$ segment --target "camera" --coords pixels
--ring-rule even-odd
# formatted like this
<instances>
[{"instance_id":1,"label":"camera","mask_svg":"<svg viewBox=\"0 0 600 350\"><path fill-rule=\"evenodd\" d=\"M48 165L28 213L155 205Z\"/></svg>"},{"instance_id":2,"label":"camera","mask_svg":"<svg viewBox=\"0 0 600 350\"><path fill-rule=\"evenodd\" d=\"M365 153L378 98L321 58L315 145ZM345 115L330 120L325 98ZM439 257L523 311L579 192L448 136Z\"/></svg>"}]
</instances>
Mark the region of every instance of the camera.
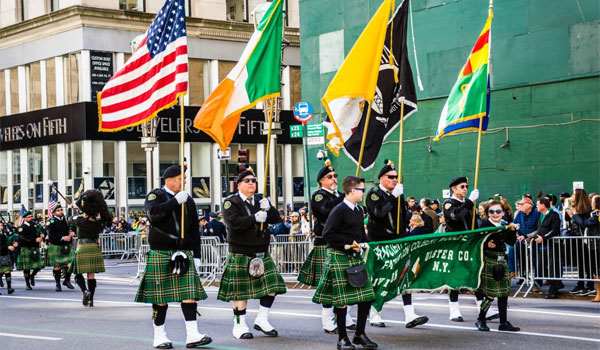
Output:
<instances>
[{"instance_id":1,"label":"camera","mask_svg":"<svg viewBox=\"0 0 600 350\"><path fill-rule=\"evenodd\" d=\"M327 151L323 150L319 150L316 155L318 160L322 160L327 157Z\"/></svg>"}]
</instances>

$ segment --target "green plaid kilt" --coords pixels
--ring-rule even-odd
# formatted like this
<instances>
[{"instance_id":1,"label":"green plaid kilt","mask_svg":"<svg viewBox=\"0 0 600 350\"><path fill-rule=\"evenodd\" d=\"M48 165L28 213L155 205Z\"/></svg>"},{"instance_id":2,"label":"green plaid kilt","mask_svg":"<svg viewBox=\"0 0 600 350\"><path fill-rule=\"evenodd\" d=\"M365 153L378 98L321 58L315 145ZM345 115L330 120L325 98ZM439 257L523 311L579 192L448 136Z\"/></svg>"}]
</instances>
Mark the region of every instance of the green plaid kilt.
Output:
<instances>
[{"instance_id":1,"label":"green plaid kilt","mask_svg":"<svg viewBox=\"0 0 600 350\"><path fill-rule=\"evenodd\" d=\"M17 270L26 270L41 269L45 267L44 260L40 248L26 248L22 247L20 250L17 261ZM40 254L40 258L36 261L35 261L30 258L30 253L34 250L38 250Z\"/></svg>"},{"instance_id":2,"label":"green plaid kilt","mask_svg":"<svg viewBox=\"0 0 600 350\"><path fill-rule=\"evenodd\" d=\"M135 297L135 302L158 304L165 304L171 302L179 302L185 300L203 300L208 298L202 286L201 281L196 271L193 259L193 251L184 251L189 258L190 264L188 272L182 276L173 275L169 270L169 261L172 255L176 251L164 250L149 250L146 267Z\"/></svg>"},{"instance_id":3,"label":"green plaid kilt","mask_svg":"<svg viewBox=\"0 0 600 350\"><path fill-rule=\"evenodd\" d=\"M104 260L100 246L96 243L79 243L70 267L69 272L76 274L105 272Z\"/></svg>"},{"instance_id":4,"label":"green plaid kilt","mask_svg":"<svg viewBox=\"0 0 600 350\"><path fill-rule=\"evenodd\" d=\"M238 301L252 299L257 299L272 293L278 294L282 294L286 293L286 287L283 279L277 271L271 255L268 252L263 259L265 271L263 275L259 277L251 277L248 272L248 267L252 258L243 254L229 253L227 259L225 270L221 279L217 299L224 301Z\"/></svg>"},{"instance_id":5,"label":"green plaid kilt","mask_svg":"<svg viewBox=\"0 0 600 350\"><path fill-rule=\"evenodd\" d=\"M508 274L508 266L506 260L506 256L504 252L492 252L486 251L484 254L484 266L481 275L481 280L480 285L477 291L480 292L489 297L504 297L509 296L510 290L510 280ZM504 265L505 273L504 278L499 281L494 280L493 275L494 265L499 264L497 263ZM505 258L501 261L497 260L497 256L502 256Z\"/></svg>"},{"instance_id":6,"label":"green plaid kilt","mask_svg":"<svg viewBox=\"0 0 600 350\"><path fill-rule=\"evenodd\" d=\"M328 248L327 251L328 256L323 269L323 274L312 300L313 302L325 305L332 305L338 307L356 304L361 302L370 301L375 299L372 283L369 278L365 286L361 288L352 287L348 282L345 269L363 263L360 257L349 256L344 253Z\"/></svg>"},{"instance_id":7,"label":"green plaid kilt","mask_svg":"<svg viewBox=\"0 0 600 350\"><path fill-rule=\"evenodd\" d=\"M320 245L313 248L307 257L302 267L297 280L302 283L308 285L317 287L322 276L323 267L327 258L327 249L325 245Z\"/></svg>"},{"instance_id":8,"label":"green plaid kilt","mask_svg":"<svg viewBox=\"0 0 600 350\"><path fill-rule=\"evenodd\" d=\"M4 266L0 265L0 275L7 273L12 271L12 259L10 265L6 266Z\"/></svg>"},{"instance_id":9,"label":"green plaid kilt","mask_svg":"<svg viewBox=\"0 0 600 350\"><path fill-rule=\"evenodd\" d=\"M65 266L71 263L71 262L73 260L75 253L72 245L69 254L65 255L61 254L61 246L59 245L49 244L46 252L45 263L46 266L59 267Z\"/></svg>"}]
</instances>

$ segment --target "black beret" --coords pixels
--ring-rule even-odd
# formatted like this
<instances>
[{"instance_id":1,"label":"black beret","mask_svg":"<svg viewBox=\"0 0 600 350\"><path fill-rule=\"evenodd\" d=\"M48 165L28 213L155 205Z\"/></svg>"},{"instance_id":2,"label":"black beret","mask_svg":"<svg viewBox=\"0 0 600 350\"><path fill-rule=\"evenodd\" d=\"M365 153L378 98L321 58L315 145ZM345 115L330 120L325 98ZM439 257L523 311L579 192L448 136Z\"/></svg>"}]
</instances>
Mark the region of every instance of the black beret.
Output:
<instances>
[{"instance_id":1,"label":"black beret","mask_svg":"<svg viewBox=\"0 0 600 350\"><path fill-rule=\"evenodd\" d=\"M324 177L330 173L335 171L333 167L331 165L327 165L321 169L318 173L317 177L317 181Z\"/></svg>"},{"instance_id":2,"label":"black beret","mask_svg":"<svg viewBox=\"0 0 600 350\"><path fill-rule=\"evenodd\" d=\"M466 183L468 182L468 178L463 176L459 177L457 177L452 180L449 185L450 188L457 185L462 183Z\"/></svg>"},{"instance_id":3,"label":"black beret","mask_svg":"<svg viewBox=\"0 0 600 350\"><path fill-rule=\"evenodd\" d=\"M163 179L165 179L178 176L181 174L181 165L172 165L165 170L163 174ZM188 167L184 166L184 172L188 169L186 168Z\"/></svg>"},{"instance_id":4,"label":"black beret","mask_svg":"<svg viewBox=\"0 0 600 350\"><path fill-rule=\"evenodd\" d=\"M248 176L252 176L256 177L256 176L252 168L250 167L247 168L241 172L240 172L236 181L236 184L239 184L244 178Z\"/></svg>"},{"instance_id":5,"label":"black beret","mask_svg":"<svg viewBox=\"0 0 600 350\"><path fill-rule=\"evenodd\" d=\"M62 209L62 207L60 203L57 203L55 207L53 208L52 212L54 212L59 209Z\"/></svg>"},{"instance_id":6,"label":"black beret","mask_svg":"<svg viewBox=\"0 0 600 350\"><path fill-rule=\"evenodd\" d=\"M384 175L390 171L395 170L396 170L393 162L388 160L385 160L385 164L381 169L379 172L378 177L379 178L380 178Z\"/></svg>"}]
</instances>

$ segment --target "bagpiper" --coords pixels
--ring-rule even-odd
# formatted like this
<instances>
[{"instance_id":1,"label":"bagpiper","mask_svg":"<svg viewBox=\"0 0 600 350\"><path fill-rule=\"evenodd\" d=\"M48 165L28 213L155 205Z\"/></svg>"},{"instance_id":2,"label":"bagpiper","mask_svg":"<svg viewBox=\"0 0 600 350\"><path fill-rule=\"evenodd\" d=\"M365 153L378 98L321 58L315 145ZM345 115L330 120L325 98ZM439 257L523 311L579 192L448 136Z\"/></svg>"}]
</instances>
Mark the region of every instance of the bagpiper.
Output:
<instances>
[{"instance_id":1,"label":"bagpiper","mask_svg":"<svg viewBox=\"0 0 600 350\"><path fill-rule=\"evenodd\" d=\"M323 230L323 237L327 244L327 250L328 256L324 265L321 279L312 300L317 303L334 306L334 312L337 316L338 334L337 350L353 350L355 344L367 349L374 349L379 346L366 336L365 329L368 315L371 304L375 297L371 281L363 264L360 254L368 241L364 227L364 216L362 210L357 204L362 199L365 190L364 186L365 180L354 176L349 176L344 179L342 186L345 196L344 200L331 211ZM348 339L345 320L347 313L346 306L358 304L357 326L352 342Z\"/></svg>"},{"instance_id":2,"label":"bagpiper","mask_svg":"<svg viewBox=\"0 0 600 350\"><path fill-rule=\"evenodd\" d=\"M386 160L378 175L379 185L372 188L367 195L366 200L366 204L368 212L368 223L367 225L368 237L370 241L384 241L406 237L406 224L405 217L406 205L403 194L403 185L398 182L398 174L392 161ZM405 328L412 328L426 323L429 319L425 316L420 316L415 313L412 303L412 297L410 292L406 292L402 294L403 306L405 317ZM371 307L370 318L370 322L372 326L379 327L386 327L379 312ZM399 203L401 211L398 213Z\"/></svg>"},{"instance_id":3,"label":"bagpiper","mask_svg":"<svg viewBox=\"0 0 600 350\"><path fill-rule=\"evenodd\" d=\"M42 227L33 222L33 216L32 211L28 210L22 215L23 219L23 224L17 229L19 237L19 253L17 261L17 269L23 271L26 284L26 290L32 290L32 286L35 286L35 276L40 270L44 268L44 261L41 256L41 250L40 248L45 236L42 232Z\"/></svg>"},{"instance_id":4,"label":"bagpiper","mask_svg":"<svg viewBox=\"0 0 600 350\"><path fill-rule=\"evenodd\" d=\"M181 178L181 165L173 165L165 170L163 177L165 183L164 187L155 189L149 192L145 201L145 209L150 222L148 239L150 247L146 267L135 298L136 302L152 304L153 314L152 313L154 335L153 346L160 349L173 349L172 341L166 336L165 323L169 302L180 302L185 321L186 333L186 348L195 348L211 343L212 339L208 336L198 332L197 319L197 301L207 298L196 269L200 264L200 242L199 221L194 201L182 187ZM184 205L184 225L182 229L182 205Z\"/></svg>"},{"instance_id":5,"label":"bagpiper","mask_svg":"<svg viewBox=\"0 0 600 350\"><path fill-rule=\"evenodd\" d=\"M233 337L240 339L250 339L254 336L249 330L245 318L248 299L260 299L259 311L254 323L254 329L260 331L270 337L277 337L278 333L269 322L268 317L276 295L286 293L286 288L283 279L277 270L269 251L270 237L269 224L276 224L282 221L276 208L272 207L268 199L257 194L257 179L251 167L239 173L236 181L238 192L223 201L223 216L228 234L229 250L223 275L221 280L217 299L227 302L233 301Z\"/></svg>"},{"instance_id":6,"label":"bagpiper","mask_svg":"<svg viewBox=\"0 0 600 350\"><path fill-rule=\"evenodd\" d=\"M102 223L109 227L112 221L112 217L108 210L106 203L100 191L92 189L82 193L76 203L76 206L81 210L82 214L72 218L72 223L76 229L78 244L75 254L68 271L75 274L75 282L80 288L83 294L82 303L85 306L93 307L93 300L97 284L95 277L95 273L100 273L105 271L104 261L99 243L99 234L102 228ZM83 273L87 274L87 288Z\"/></svg>"},{"instance_id":7,"label":"bagpiper","mask_svg":"<svg viewBox=\"0 0 600 350\"><path fill-rule=\"evenodd\" d=\"M318 189L313 194L311 198L311 206L312 214L315 218L313 231L314 237L313 244L313 248L304 262L298 277L298 281L304 284L317 287L321 278L323 266L327 257L327 252L326 243L323 237L323 230L327 219L331 211L335 206L343 201L344 195L337 190L337 180L338 176L331 164L330 160L326 160L325 165L319 172L317 176ZM322 305L322 327L326 333L333 334L337 333L337 327L332 305Z\"/></svg>"},{"instance_id":8,"label":"bagpiper","mask_svg":"<svg viewBox=\"0 0 600 350\"><path fill-rule=\"evenodd\" d=\"M7 291L9 295L15 292L12 286L12 278L11 274L13 267L12 260L10 254L15 251L18 246L18 242L11 236L9 231L4 228L4 223L0 222L0 286L3 287L2 279L3 275L6 279Z\"/></svg>"},{"instance_id":9,"label":"bagpiper","mask_svg":"<svg viewBox=\"0 0 600 350\"><path fill-rule=\"evenodd\" d=\"M53 274L56 285L55 291L62 291L60 280L61 278L61 270L65 269L65 275L63 285L70 289L75 289L70 281L71 274L68 270L69 265L73 259L74 255L72 240L75 235L73 228L67 221L62 207L59 202L52 210L52 216L48 221L46 228L49 241L48 248L46 254L46 266L53 266Z\"/></svg>"}]
</instances>

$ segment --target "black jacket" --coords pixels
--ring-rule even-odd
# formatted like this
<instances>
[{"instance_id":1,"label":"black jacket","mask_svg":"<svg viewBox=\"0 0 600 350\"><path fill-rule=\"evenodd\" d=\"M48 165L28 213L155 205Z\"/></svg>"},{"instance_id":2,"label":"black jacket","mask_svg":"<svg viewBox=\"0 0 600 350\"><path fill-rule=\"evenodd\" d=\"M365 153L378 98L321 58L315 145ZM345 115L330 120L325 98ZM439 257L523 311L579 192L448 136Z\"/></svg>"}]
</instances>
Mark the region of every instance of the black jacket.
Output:
<instances>
[{"instance_id":1,"label":"black jacket","mask_svg":"<svg viewBox=\"0 0 600 350\"><path fill-rule=\"evenodd\" d=\"M323 237L323 232L327 219L334 207L343 201L344 197L343 193L337 192L338 196L329 192L326 190L321 188L314 192L311 198L311 210L315 218L314 227L314 235L315 233L314 245L325 245L326 243Z\"/></svg>"},{"instance_id":2,"label":"black jacket","mask_svg":"<svg viewBox=\"0 0 600 350\"><path fill-rule=\"evenodd\" d=\"M49 242L54 245L67 245L71 244L71 241L65 241L60 239L63 237L68 236L71 229L67 220L64 216L61 220L60 218L52 217L49 221L48 225L46 227L46 231L48 235Z\"/></svg>"},{"instance_id":3,"label":"black jacket","mask_svg":"<svg viewBox=\"0 0 600 350\"><path fill-rule=\"evenodd\" d=\"M382 241L395 239L407 236L406 230L405 213L405 203L403 194L400 197L400 206L401 210L400 217L400 227L399 234L397 234L398 202L398 198L384 191L378 185L369 191L366 198L366 203L368 214L368 222L367 226L368 232L368 236L371 241Z\"/></svg>"},{"instance_id":4,"label":"black jacket","mask_svg":"<svg viewBox=\"0 0 600 350\"><path fill-rule=\"evenodd\" d=\"M560 219L558 214L554 211L549 209L542 222L542 218L543 216L540 212L540 220L538 221L537 236L541 236L545 241L550 238L557 236L560 236Z\"/></svg>"},{"instance_id":5,"label":"black jacket","mask_svg":"<svg viewBox=\"0 0 600 350\"><path fill-rule=\"evenodd\" d=\"M216 220L212 220L207 223L206 228L208 231L207 236L213 236L218 238L220 242L220 243L224 243L226 238L226 232L225 225L215 219Z\"/></svg>"},{"instance_id":6,"label":"black jacket","mask_svg":"<svg viewBox=\"0 0 600 350\"><path fill-rule=\"evenodd\" d=\"M36 242L36 240L39 236L37 228L33 223L28 224L24 223L17 229L19 236L19 246L23 248L40 248L40 243Z\"/></svg>"},{"instance_id":7,"label":"black jacket","mask_svg":"<svg viewBox=\"0 0 600 350\"><path fill-rule=\"evenodd\" d=\"M7 236L3 233L5 232L0 232L0 256L5 256L9 255L8 245L8 241Z\"/></svg>"},{"instance_id":8,"label":"black jacket","mask_svg":"<svg viewBox=\"0 0 600 350\"><path fill-rule=\"evenodd\" d=\"M150 222L149 234L148 237L150 249L155 250L192 250L195 258L201 258L200 248L201 242L199 228L199 220L195 204L192 198L188 197L185 207L185 216L184 239L181 239L181 206L174 197L161 188L157 188L148 193L145 202L145 209Z\"/></svg>"},{"instance_id":9,"label":"black jacket","mask_svg":"<svg viewBox=\"0 0 600 350\"><path fill-rule=\"evenodd\" d=\"M346 203L342 202L335 207L331 212L326 222L323 232L323 237L327 244L327 248L332 248L350 254L355 252L351 249L346 251L343 245L351 245L355 241L358 243L368 242L364 227L364 217L358 206L355 210L351 210Z\"/></svg>"},{"instance_id":10,"label":"black jacket","mask_svg":"<svg viewBox=\"0 0 600 350\"><path fill-rule=\"evenodd\" d=\"M261 196L256 193L253 198L253 206L242 199L238 193L227 198L223 204L223 216L228 234L227 240L229 244L229 252L234 253L250 255L267 252L270 242L270 232L268 226L270 224L278 224L281 220L279 214L276 208L272 206L267 212L267 220L263 225L263 229L261 232L261 223L257 222L254 215L261 210L259 204Z\"/></svg>"},{"instance_id":11,"label":"black jacket","mask_svg":"<svg viewBox=\"0 0 600 350\"><path fill-rule=\"evenodd\" d=\"M599 231L600 224L599 219L599 211L595 211L588 215L584 215L574 214L573 219L578 226L582 228L582 230L588 229L587 236L597 236L600 234Z\"/></svg>"},{"instance_id":12,"label":"black jacket","mask_svg":"<svg viewBox=\"0 0 600 350\"><path fill-rule=\"evenodd\" d=\"M517 237L517 231L512 231L507 229L502 231L491 234L488 238L484 244L484 250L496 252L505 252L506 249L505 244L511 245L511 246L515 244ZM480 228L491 227L497 227L487 219L482 221ZM495 248L488 247L488 241L493 241Z\"/></svg>"},{"instance_id":13,"label":"black jacket","mask_svg":"<svg viewBox=\"0 0 600 350\"><path fill-rule=\"evenodd\" d=\"M89 220L81 216L76 216L73 220L74 225L76 229L78 239L89 239L96 240L99 238L99 234L102 229L102 223L99 221L95 221Z\"/></svg>"},{"instance_id":14,"label":"black jacket","mask_svg":"<svg viewBox=\"0 0 600 350\"><path fill-rule=\"evenodd\" d=\"M443 212L446 222L446 232L454 232L471 230L473 214L473 202L466 198L465 197L464 203L454 198L449 198L443 204Z\"/></svg>"}]
</instances>

